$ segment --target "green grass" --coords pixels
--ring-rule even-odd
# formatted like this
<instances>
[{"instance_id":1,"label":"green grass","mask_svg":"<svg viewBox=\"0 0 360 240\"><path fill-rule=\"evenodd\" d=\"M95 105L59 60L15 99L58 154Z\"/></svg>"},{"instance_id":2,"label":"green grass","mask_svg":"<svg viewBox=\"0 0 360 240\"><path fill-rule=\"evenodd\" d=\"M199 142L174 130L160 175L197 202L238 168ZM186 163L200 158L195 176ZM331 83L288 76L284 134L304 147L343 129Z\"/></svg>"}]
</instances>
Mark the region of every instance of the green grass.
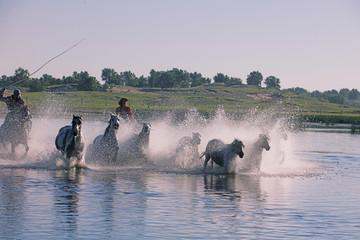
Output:
<instances>
[{"instance_id":1,"label":"green grass","mask_svg":"<svg viewBox=\"0 0 360 240\"><path fill-rule=\"evenodd\" d=\"M360 108L346 106L318 101L312 98L306 98L289 92L263 89L251 86L241 86L227 87L220 85L211 85L192 88L180 89L163 89L119 87L108 92L83 92L79 91L75 92L50 93L40 92L24 92L23 97L34 115L39 114L45 109L54 111L61 115L63 110L67 113L79 113L93 115L97 115L107 112L115 111L119 97L125 97L129 99L129 103L134 112L134 114L140 116L145 114L170 111L179 112L184 112L194 108L201 113L207 115L214 113L217 109L222 108L228 113L236 115L242 115L254 109L265 110L271 108L280 113L293 114L298 114L308 121L321 122L335 122L356 123L360 122ZM0 108L2 113L6 113L5 103Z\"/></svg>"}]
</instances>

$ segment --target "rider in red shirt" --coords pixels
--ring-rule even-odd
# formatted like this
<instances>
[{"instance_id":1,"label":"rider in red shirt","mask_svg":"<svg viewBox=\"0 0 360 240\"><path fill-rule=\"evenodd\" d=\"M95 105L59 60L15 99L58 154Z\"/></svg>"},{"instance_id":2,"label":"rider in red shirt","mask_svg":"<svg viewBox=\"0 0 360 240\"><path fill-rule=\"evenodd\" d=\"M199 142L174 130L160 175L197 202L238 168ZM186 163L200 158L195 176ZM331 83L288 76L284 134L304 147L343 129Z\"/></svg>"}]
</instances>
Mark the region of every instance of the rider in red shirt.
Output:
<instances>
[{"instance_id":1,"label":"rider in red shirt","mask_svg":"<svg viewBox=\"0 0 360 240\"><path fill-rule=\"evenodd\" d=\"M122 118L128 121L132 122L134 121L134 117L131 109L128 105L127 107L126 104L128 101L128 99L126 98L121 98L118 103L119 105L120 106L116 108L116 114L120 116Z\"/></svg>"}]
</instances>

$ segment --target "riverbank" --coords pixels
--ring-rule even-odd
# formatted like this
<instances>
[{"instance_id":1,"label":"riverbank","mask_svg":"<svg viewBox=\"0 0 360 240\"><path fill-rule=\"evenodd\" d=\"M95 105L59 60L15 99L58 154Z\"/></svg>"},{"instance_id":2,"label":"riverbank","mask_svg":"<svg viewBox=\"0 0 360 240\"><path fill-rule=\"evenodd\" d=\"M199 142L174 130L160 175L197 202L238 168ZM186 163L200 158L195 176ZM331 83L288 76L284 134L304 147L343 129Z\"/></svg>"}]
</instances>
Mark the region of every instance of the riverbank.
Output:
<instances>
[{"instance_id":1,"label":"riverbank","mask_svg":"<svg viewBox=\"0 0 360 240\"><path fill-rule=\"evenodd\" d=\"M237 86L227 87L220 85L211 85L192 88L170 89L138 88L129 87L125 86L112 88L105 92L87 92L83 91L63 92L27 92L23 91L23 96L31 111L34 116L50 115L56 117L62 117L74 114L79 114L89 116L100 116L115 111L119 98L125 97L129 99L129 105L133 110L135 117L142 119L161 115L168 112L178 115L180 119L190 111L197 111L201 116L209 117L215 114L220 108L227 114L238 117L243 116L250 112L257 112L270 111L274 114L281 115L294 115L303 122L323 123L328 125L338 123L347 124L360 125L360 108L319 101L289 92L269 89L264 89L252 86ZM5 104L0 104L0 115L5 115L7 111Z\"/></svg>"}]
</instances>

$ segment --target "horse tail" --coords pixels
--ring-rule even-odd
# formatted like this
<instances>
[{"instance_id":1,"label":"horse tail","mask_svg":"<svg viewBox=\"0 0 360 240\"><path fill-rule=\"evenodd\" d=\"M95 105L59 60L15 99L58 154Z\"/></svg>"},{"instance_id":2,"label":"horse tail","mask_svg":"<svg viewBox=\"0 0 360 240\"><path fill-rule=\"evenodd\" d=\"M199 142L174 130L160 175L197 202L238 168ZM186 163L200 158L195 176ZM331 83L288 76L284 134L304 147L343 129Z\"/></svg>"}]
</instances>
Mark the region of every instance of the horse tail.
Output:
<instances>
[{"instance_id":1,"label":"horse tail","mask_svg":"<svg viewBox=\"0 0 360 240\"><path fill-rule=\"evenodd\" d=\"M200 156L199 159L201 159L206 153L207 152L203 152Z\"/></svg>"}]
</instances>

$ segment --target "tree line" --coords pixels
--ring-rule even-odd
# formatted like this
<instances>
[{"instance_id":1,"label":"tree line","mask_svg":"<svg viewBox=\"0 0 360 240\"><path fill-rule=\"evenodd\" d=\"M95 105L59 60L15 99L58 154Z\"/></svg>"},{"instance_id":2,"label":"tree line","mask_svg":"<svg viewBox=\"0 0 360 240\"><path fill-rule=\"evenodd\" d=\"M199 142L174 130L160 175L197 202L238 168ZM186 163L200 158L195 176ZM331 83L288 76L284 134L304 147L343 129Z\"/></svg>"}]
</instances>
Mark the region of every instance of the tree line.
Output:
<instances>
[{"instance_id":1,"label":"tree line","mask_svg":"<svg viewBox=\"0 0 360 240\"><path fill-rule=\"evenodd\" d=\"M289 91L301 96L306 97L310 97L315 98L320 101L326 101L332 103L350 105L355 105L353 104L349 104L349 102L358 100L360 97L360 93L357 89L353 88L353 89L344 88L339 91L335 90L329 90L322 92L321 92L317 90L312 92L308 92L307 90L302 88L297 87L295 88L284 89L287 91Z\"/></svg>"},{"instance_id":2,"label":"tree line","mask_svg":"<svg viewBox=\"0 0 360 240\"><path fill-rule=\"evenodd\" d=\"M148 77L142 76L138 77L130 71L118 72L110 68L103 68L101 78L104 83L102 84L94 77L89 75L87 71L75 72L70 76L64 76L60 79L47 74L45 74L39 78L30 78L28 70L19 67L15 72L13 76L9 76L3 75L0 80L0 86L5 87L17 82L23 80L19 85L27 88L32 92L38 92L47 90L52 86L58 86L71 84L76 86L76 89L82 91L102 91L112 86L116 85L137 87L160 88L188 88L215 83L220 83L226 86L245 85L241 78L231 77L221 73L216 74L212 79L205 77L200 73L194 72L193 73L183 70L175 68L165 71L159 71L151 70ZM326 101L339 104L346 104L350 101L354 101L359 99L360 95L359 91L355 88L350 90L345 88L339 91L333 90L322 92L317 91L309 92L305 89L297 87L295 88L283 89L283 91L289 91L298 95L302 95L306 97L313 97L321 101ZM263 83L267 89L273 89L280 90L280 79L274 76L269 76L264 79L260 71L251 71L246 79L246 85L261 87Z\"/></svg>"},{"instance_id":3,"label":"tree line","mask_svg":"<svg viewBox=\"0 0 360 240\"><path fill-rule=\"evenodd\" d=\"M78 89L84 91L92 91L101 90L112 85L117 85L137 87L162 88L190 88L210 84L212 81L216 83L222 83L229 86L234 85L243 85L242 79L235 77L230 77L221 73L219 73L212 78L203 77L201 73L193 72L193 73L183 70L175 68L167 71L159 71L151 70L148 77L142 76L138 77L133 73L131 71L117 72L113 69L107 68L103 68L101 78L104 84L101 84L96 78L89 75L87 71L75 72L70 76L60 78L56 78L50 75L46 74L39 78L30 78L28 70L19 67L15 72L13 76L9 76L3 75L0 80L0 86L8 86L18 81L23 80L18 86L29 88L29 91L36 92L43 91L50 86L68 84L76 84ZM261 87L262 81L265 84L266 88L280 89L280 80L273 76L269 76L263 81L263 76L259 71L252 71L247 78L247 84Z\"/></svg>"}]
</instances>

